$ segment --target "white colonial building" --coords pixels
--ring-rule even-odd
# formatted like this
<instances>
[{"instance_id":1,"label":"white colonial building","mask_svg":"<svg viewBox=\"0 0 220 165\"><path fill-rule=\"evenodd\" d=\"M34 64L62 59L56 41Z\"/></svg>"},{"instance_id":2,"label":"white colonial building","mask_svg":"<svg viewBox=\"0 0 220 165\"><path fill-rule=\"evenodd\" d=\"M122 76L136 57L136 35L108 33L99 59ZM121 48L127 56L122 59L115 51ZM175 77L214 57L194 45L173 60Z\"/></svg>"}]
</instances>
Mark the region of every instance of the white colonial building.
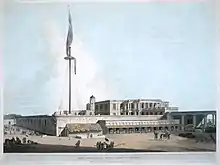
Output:
<instances>
[{"instance_id":1,"label":"white colonial building","mask_svg":"<svg viewBox=\"0 0 220 165\"><path fill-rule=\"evenodd\" d=\"M135 132L144 133L155 130L162 130L167 129L171 131L184 131L186 125L192 124L195 127L202 123L202 126L205 127L207 122L207 115L212 113L213 117L213 123L216 123L216 111L194 111L180 112L177 107L170 107L169 102L158 99L139 99L117 100L109 100L96 102L96 98L92 95L88 104L86 104L86 110L74 111L69 114L67 110L55 112L53 115L49 116L45 115L37 116L23 116L16 119L16 125L27 128L41 133L50 135L59 136L70 134L75 134L69 130L71 130L69 126L74 127L74 125L85 124L99 124L102 129L102 134L117 133L131 133ZM82 133L83 136L89 132L90 136L96 136L92 129L89 131L85 132L77 132L77 134ZM96 131L96 135L101 133ZM69 133L66 132L65 129L69 131Z\"/></svg>"}]
</instances>

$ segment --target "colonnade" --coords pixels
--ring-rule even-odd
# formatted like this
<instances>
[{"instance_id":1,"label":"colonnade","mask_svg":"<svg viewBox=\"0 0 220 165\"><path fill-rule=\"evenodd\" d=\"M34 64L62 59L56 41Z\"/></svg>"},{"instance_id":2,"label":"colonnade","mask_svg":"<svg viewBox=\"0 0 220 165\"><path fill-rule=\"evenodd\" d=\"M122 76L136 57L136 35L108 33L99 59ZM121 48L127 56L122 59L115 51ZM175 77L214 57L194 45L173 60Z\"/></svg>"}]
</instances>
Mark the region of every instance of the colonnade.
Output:
<instances>
[{"instance_id":1,"label":"colonnade","mask_svg":"<svg viewBox=\"0 0 220 165\"><path fill-rule=\"evenodd\" d=\"M174 131L179 131L180 129L180 127L176 125L174 126L162 126L146 127L137 127L121 128L108 128L108 129L107 133L110 134L122 134L137 133L146 133L153 132L155 130L161 131L165 130Z\"/></svg>"},{"instance_id":2,"label":"colonnade","mask_svg":"<svg viewBox=\"0 0 220 165\"><path fill-rule=\"evenodd\" d=\"M185 114L181 114L181 130L184 130L186 125L191 124L191 123L185 123L185 117L188 116L192 116L192 125L193 123L194 129L197 125L197 116L201 115L200 114L192 115ZM207 126L207 116L210 114L201 114L203 115L202 124L203 128L202 126L203 131L205 131L205 129ZM216 125L216 114L211 114L212 116L211 121L212 119L212 123L215 127Z\"/></svg>"}]
</instances>

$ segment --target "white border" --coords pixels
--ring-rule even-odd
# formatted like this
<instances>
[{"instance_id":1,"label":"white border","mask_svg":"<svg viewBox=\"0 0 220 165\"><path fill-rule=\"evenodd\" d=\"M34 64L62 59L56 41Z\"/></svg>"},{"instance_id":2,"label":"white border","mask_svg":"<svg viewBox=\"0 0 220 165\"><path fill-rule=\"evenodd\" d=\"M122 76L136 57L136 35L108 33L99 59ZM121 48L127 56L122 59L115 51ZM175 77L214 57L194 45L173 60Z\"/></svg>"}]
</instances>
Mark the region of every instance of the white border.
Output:
<instances>
[{"instance_id":1,"label":"white border","mask_svg":"<svg viewBox=\"0 0 220 165\"><path fill-rule=\"evenodd\" d=\"M212 165L217 164L217 158L218 158L217 154L220 144L217 143L217 153L208 152L203 153L201 152L183 152L185 153L180 152L150 153L92 153L88 154L84 153L66 153L60 154L54 153L24 154L7 154L1 155L1 164L7 164L9 165L14 164L18 165L31 164L31 165L38 164L66 164L64 165L71 164L88 164L92 163L97 164L104 164L102 163L108 164L112 163L117 164L156 164L170 165L185 164L208 165ZM3 114L3 84L4 83L0 82L0 112ZM218 11L217 7L220 6L220 2L217 0L215 1L216 11L216 23L220 23L220 11ZM219 85L220 75L217 67L217 85L218 89L217 98L219 98ZM219 44L219 39L218 41L216 58L217 64L220 60L218 54L220 49ZM3 135L2 131L3 125L3 115L2 115L0 121L2 125L1 129L0 140L1 141L3 140ZM80 2L100 2L100 0L95 1L93 0L81 0ZM118 2L130 2L133 0L118 0ZM16 0L12 3L16 3L19 1L27 2L28 0ZM39 0L29 0L29 4L30 3L35 3ZM67 2L79 2L78 0L70 0ZM104 0L101 2L109 2L109 0ZM217 128L218 128L220 123L217 121ZM220 106L219 102L217 102L217 107ZM62 2L59 0L54 0L57 2ZM3 32L3 28L1 28L0 32ZM217 130L217 140L219 131ZM116 0L112 0L111 2L116 2ZM219 24L217 24L216 27L220 27ZM152 0L145 0L148 1L154 1ZM50 0L50 2L55 2L51 0ZM187 3L190 0L186 0ZM4 12L1 9L0 12ZM218 117L218 111L217 113L217 119ZM1 146L4 144L1 142ZM184 2L184 0L179 1ZM217 28L217 32L219 32ZM173 0L166 0L171 1ZM194 1L200 1L196 0ZM3 151L3 149L0 150Z\"/></svg>"}]
</instances>

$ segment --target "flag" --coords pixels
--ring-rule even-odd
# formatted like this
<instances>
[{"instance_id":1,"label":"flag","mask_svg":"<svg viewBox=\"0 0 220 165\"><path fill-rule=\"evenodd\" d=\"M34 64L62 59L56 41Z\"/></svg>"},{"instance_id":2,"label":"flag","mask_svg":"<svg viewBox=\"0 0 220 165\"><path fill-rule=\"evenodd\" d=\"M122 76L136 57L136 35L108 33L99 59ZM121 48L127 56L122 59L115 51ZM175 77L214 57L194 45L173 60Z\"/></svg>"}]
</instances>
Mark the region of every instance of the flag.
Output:
<instances>
[{"instance_id":1,"label":"flag","mask_svg":"<svg viewBox=\"0 0 220 165\"><path fill-rule=\"evenodd\" d=\"M71 46L73 39L73 35L72 22L71 18L70 9L69 11L68 22L69 24L67 37L66 44L66 52L67 56L70 56L69 47Z\"/></svg>"}]
</instances>

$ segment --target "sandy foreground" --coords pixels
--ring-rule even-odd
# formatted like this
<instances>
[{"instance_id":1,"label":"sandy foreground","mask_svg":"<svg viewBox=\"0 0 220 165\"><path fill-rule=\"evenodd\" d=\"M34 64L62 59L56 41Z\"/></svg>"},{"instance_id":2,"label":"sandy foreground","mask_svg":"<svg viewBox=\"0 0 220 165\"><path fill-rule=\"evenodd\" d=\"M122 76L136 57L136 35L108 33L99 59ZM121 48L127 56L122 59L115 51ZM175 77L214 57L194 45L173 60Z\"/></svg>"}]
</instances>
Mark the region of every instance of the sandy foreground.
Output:
<instances>
[{"instance_id":1,"label":"sandy foreground","mask_svg":"<svg viewBox=\"0 0 220 165\"><path fill-rule=\"evenodd\" d=\"M119 135L115 134L106 136L110 141L114 141L115 145L113 152L124 152L128 151L133 152L152 152L156 151L165 152L175 152L196 151L203 151L216 152L216 145L211 142L199 142L197 143L195 139L189 139L180 137L175 135L171 135L171 140L154 140L154 136L153 133L148 133L146 134L123 134ZM47 137L35 136L30 136L26 139L39 143L34 145L26 144L28 145L22 145L19 150L15 150L14 152L97 152L95 145L97 141L104 141L104 138L80 139L81 143L80 148L81 149L77 149L73 147L79 139L64 137L46 136ZM21 139L26 136L22 135L5 135L4 139L5 138L19 137Z\"/></svg>"}]
</instances>

